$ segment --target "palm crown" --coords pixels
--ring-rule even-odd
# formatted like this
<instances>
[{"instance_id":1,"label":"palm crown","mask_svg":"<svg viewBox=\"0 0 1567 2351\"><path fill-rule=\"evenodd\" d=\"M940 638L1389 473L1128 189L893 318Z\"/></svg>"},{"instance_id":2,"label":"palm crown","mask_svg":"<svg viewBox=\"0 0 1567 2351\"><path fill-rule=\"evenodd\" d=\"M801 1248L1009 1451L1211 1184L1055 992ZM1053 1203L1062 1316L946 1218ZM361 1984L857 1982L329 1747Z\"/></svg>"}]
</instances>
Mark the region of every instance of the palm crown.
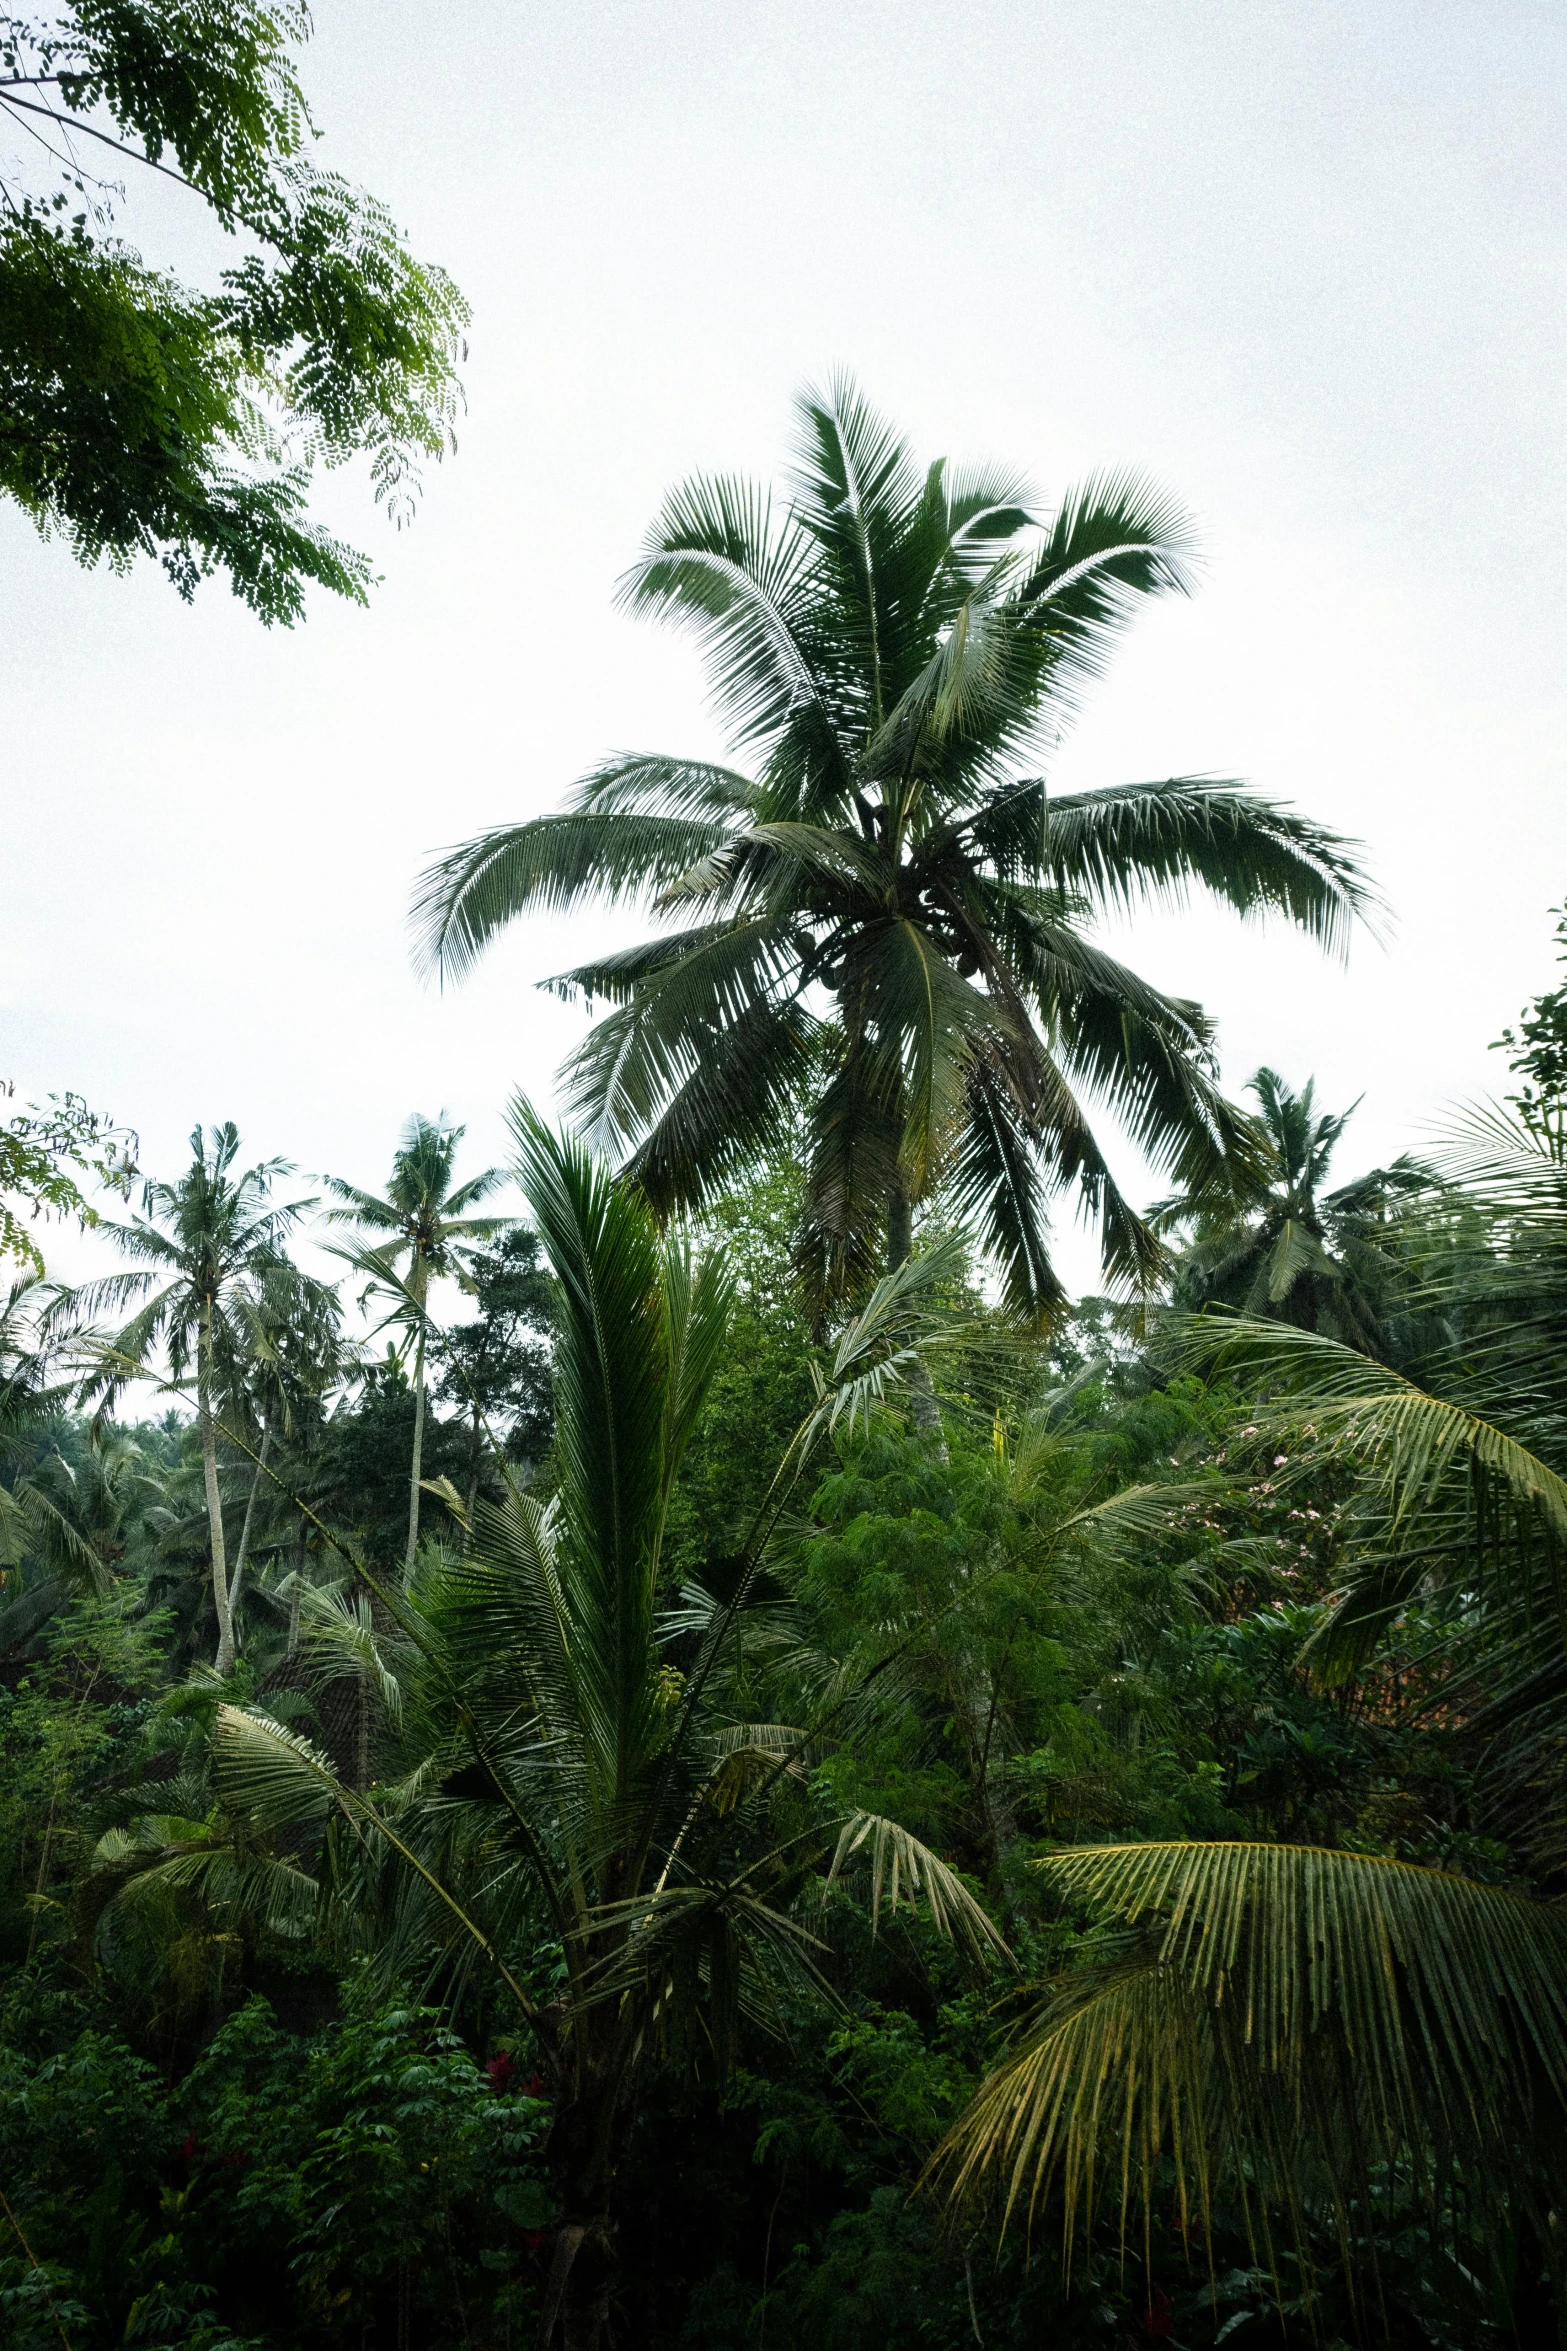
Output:
<instances>
[{"instance_id":1,"label":"palm crown","mask_svg":"<svg viewBox=\"0 0 1567 2351\"><path fill-rule=\"evenodd\" d=\"M469 1217L466 1212L502 1184L503 1172L493 1167L457 1187L453 1183L455 1156L465 1130L415 1113L406 1123L396 1151L386 1197L373 1194L336 1177L324 1178L327 1190L340 1205L328 1212L330 1222L357 1224L367 1237L366 1263L372 1258L390 1279L401 1260L406 1263L405 1286L417 1303L423 1305L431 1279L456 1271L465 1249L498 1232L510 1219Z\"/></svg>"},{"instance_id":2,"label":"palm crown","mask_svg":"<svg viewBox=\"0 0 1567 2351\"><path fill-rule=\"evenodd\" d=\"M1227 1200L1185 1193L1158 1204L1149 1214L1157 1230L1186 1227L1190 1238L1173 1286L1177 1303L1191 1308L1218 1302L1247 1314L1274 1316L1376 1353L1384 1343L1376 1294L1385 1285L1389 1265L1377 1246L1389 1199L1417 1192L1430 1177L1408 1156L1330 1193L1325 1190L1331 1160L1358 1103L1340 1114L1317 1110L1314 1079L1297 1092L1269 1067L1262 1067L1248 1083L1258 1105L1264 1152Z\"/></svg>"},{"instance_id":3,"label":"palm crown","mask_svg":"<svg viewBox=\"0 0 1567 2351\"><path fill-rule=\"evenodd\" d=\"M671 928L544 983L563 995L612 1005L569 1065L569 1099L664 1211L698 1204L763 1154L804 1143L804 1265L822 1299L864 1280L885 1235L895 1262L908 1248L909 1208L943 1182L1001 1266L1012 1305L1042 1314L1058 1301L1043 1212L1052 1185L1075 1184L1100 1223L1107 1272L1145 1281L1161 1260L1157 1240L1116 1186L1081 1099L1094 1093L1185 1189L1224 1182L1257 1148L1251 1124L1217 1090L1210 1025L1198 1005L1162 994L1089 940L1088 918L1202 884L1243 914L1277 910L1326 945L1341 943L1367 892L1348 846L1307 819L1228 784L1191 777L1055 797L1017 766L1048 744L1140 600L1186 587L1187 526L1165 498L1129 476L1091 478L1040 525L1020 484L993 472L919 471L905 442L844 382L802 400L799 458L781 517L762 490L731 479L697 480L674 492L623 588L627 603L694 627L709 655L718 706L751 770L656 754L617 757L582 780L569 811L486 834L447 855L425 875L416 909L428 953L460 974L499 927L528 910L569 908L590 894L648 894Z\"/></svg>"},{"instance_id":4,"label":"palm crown","mask_svg":"<svg viewBox=\"0 0 1567 2351\"><path fill-rule=\"evenodd\" d=\"M461 1273L479 1243L503 1230L512 1220L505 1217L475 1217L465 1213L504 1182L503 1171L492 1167L458 1187L453 1184L456 1152L466 1129L414 1114L406 1124L394 1157L387 1197L377 1196L336 1177L326 1178L327 1189L340 1205L327 1213L331 1221L357 1225L367 1244L344 1253L378 1286L395 1291L394 1318L403 1320L413 1337L415 1408L404 1576L412 1573L419 1537L423 1428L426 1397L425 1368L426 1310L431 1280Z\"/></svg>"}]
</instances>

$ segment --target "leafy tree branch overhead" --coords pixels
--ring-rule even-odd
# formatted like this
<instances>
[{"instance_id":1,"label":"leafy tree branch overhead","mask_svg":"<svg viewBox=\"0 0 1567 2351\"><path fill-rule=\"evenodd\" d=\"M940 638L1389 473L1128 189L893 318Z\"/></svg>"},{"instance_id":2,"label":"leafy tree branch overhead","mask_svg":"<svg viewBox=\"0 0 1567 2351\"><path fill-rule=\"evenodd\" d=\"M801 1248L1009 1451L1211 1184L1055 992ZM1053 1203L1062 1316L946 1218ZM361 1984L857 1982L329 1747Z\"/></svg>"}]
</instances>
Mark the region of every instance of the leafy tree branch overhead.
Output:
<instances>
[{"instance_id":1,"label":"leafy tree branch overhead","mask_svg":"<svg viewBox=\"0 0 1567 2351\"><path fill-rule=\"evenodd\" d=\"M215 572L266 622L297 620L310 583L363 603L373 577L370 560L311 517L316 472L366 456L376 498L400 524L414 512L422 464L452 447L466 303L444 271L416 260L383 203L310 159L316 136L293 55L311 29L299 0L81 0L56 18L0 15L0 112L22 164L0 159L0 485L46 533L62 532L81 561L126 569L139 553L155 555L183 597ZM238 243L237 257L210 289L190 288L123 238L114 224L127 190L111 175L127 165L178 181Z\"/></svg>"},{"instance_id":2,"label":"leafy tree branch overhead","mask_svg":"<svg viewBox=\"0 0 1567 2351\"><path fill-rule=\"evenodd\" d=\"M655 937L544 982L564 997L610 1006L567 1067L569 1103L666 1213L695 1207L802 1136L807 1179L799 1265L819 1309L908 1252L913 1210L940 1192L983 1239L1015 1311L1047 1319L1065 1303L1048 1247L1047 1199L1064 1187L1098 1220L1107 1276L1146 1290L1165 1264L1157 1234L1119 1188L1089 1112L1099 1102L1191 1198L1227 1197L1270 1164L1265 1138L1218 1086L1212 1023L1199 1005L1156 989L1093 940L1093 918L1205 891L1243 916L1276 914L1335 951L1374 904L1354 847L1306 817L1233 784L1196 776L1055 796L1036 768L1143 602L1190 587L1192 534L1170 499L1130 475L1096 475L1042 513L1021 480L994 469L919 468L906 441L843 379L800 400L796 461L781 508L758 484L699 478L673 492L622 589L625 604L694 631L742 768L652 753L612 758L580 782L565 813L491 831L446 854L424 876L415 906L422 952L441 973L459 978L507 922L597 896L648 901L664 923Z\"/></svg>"}]
</instances>

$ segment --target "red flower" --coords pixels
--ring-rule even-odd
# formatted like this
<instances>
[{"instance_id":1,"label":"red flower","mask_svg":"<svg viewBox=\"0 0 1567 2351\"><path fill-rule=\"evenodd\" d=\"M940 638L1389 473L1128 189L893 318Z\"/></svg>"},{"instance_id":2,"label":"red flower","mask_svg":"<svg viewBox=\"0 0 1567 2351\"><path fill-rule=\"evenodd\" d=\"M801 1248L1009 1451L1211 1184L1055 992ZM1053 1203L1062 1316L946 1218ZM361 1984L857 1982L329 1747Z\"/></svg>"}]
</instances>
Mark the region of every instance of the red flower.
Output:
<instances>
[{"instance_id":1,"label":"red flower","mask_svg":"<svg viewBox=\"0 0 1567 2351\"><path fill-rule=\"evenodd\" d=\"M195 2161L197 2150L196 2135L192 2132L187 2134L177 2150L178 2159L188 2163Z\"/></svg>"},{"instance_id":2,"label":"red flower","mask_svg":"<svg viewBox=\"0 0 1567 2351\"><path fill-rule=\"evenodd\" d=\"M1173 2334L1173 2318L1168 2294L1163 2289L1156 2289L1139 2321L1140 2330L1145 2340L1151 2342L1167 2339Z\"/></svg>"},{"instance_id":3,"label":"red flower","mask_svg":"<svg viewBox=\"0 0 1567 2351\"><path fill-rule=\"evenodd\" d=\"M547 2232L542 2230L526 2230L524 2234L524 2241L530 2251L536 2253L542 2249L547 2241Z\"/></svg>"},{"instance_id":4,"label":"red flower","mask_svg":"<svg viewBox=\"0 0 1567 2351\"><path fill-rule=\"evenodd\" d=\"M510 2052L500 2050L488 2060L485 2069L492 2088L500 2093L509 2089L515 2068Z\"/></svg>"},{"instance_id":5,"label":"red flower","mask_svg":"<svg viewBox=\"0 0 1567 2351\"><path fill-rule=\"evenodd\" d=\"M542 2076L535 2070L523 2088L522 2095L536 2099L547 2099L550 2093Z\"/></svg>"}]
</instances>

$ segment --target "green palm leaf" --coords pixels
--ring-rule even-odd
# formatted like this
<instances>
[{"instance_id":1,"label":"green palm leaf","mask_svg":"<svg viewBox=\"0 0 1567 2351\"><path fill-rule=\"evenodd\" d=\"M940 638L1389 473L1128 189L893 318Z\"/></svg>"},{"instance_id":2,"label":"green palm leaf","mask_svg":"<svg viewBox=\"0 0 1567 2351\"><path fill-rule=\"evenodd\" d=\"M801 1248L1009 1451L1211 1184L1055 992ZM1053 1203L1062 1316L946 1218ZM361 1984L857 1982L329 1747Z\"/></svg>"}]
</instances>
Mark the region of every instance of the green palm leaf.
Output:
<instances>
[{"instance_id":1,"label":"green palm leaf","mask_svg":"<svg viewBox=\"0 0 1567 2351\"><path fill-rule=\"evenodd\" d=\"M685 818L612 811L546 817L482 836L449 852L426 876L413 912L423 961L429 967L460 979L498 929L530 911L565 912L588 897L653 892L674 882L722 848L728 836L722 825Z\"/></svg>"},{"instance_id":2,"label":"green palm leaf","mask_svg":"<svg viewBox=\"0 0 1567 2351\"><path fill-rule=\"evenodd\" d=\"M882 1816L856 1811L843 1822L825 1884L829 1887L842 1878L856 1860L867 1865L870 1873L869 1901L873 1926L878 1925L883 1908L894 1916L902 1904L917 1916L924 1907L934 1928L949 1939L959 1941L979 1960L1012 1959L1005 1941L986 1910L951 1867L901 1825Z\"/></svg>"},{"instance_id":3,"label":"green palm leaf","mask_svg":"<svg viewBox=\"0 0 1567 2351\"><path fill-rule=\"evenodd\" d=\"M1310 2212L1324 2202L1346 2231L1379 2163L1410 2164L1429 2198L1490 2199L1502 2174L1543 2194L1558 2192L1567 2140L1567 1919L1552 1907L1458 1877L1394 1862L1311 1848L1221 1844L1119 1846L1054 1855L1040 1865L1062 1896L1104 1907L1137 1939L1118 1962L1061 1986L1037 2023L983 2088L941 2149L934 2169L955 2195L997 2192L1004 2219L1059 2194L1068 2237L1107 2199L1128 2213L1153 2199L1159 2164L1172 2166L1179 2209L1207 2226L1220 2195L1236 2195L1265 2235L1268 2213L1281 2214L1302 2246Z\"/></svg>"}]
</instances>

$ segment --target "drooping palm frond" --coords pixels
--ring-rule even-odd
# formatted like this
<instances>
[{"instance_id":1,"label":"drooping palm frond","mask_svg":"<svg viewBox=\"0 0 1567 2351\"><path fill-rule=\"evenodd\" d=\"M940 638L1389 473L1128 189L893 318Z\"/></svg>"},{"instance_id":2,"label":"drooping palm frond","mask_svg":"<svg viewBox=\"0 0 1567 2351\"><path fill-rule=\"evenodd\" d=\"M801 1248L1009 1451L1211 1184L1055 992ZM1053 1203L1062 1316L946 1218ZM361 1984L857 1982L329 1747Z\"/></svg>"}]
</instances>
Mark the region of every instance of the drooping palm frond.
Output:
<instances>
[{"instance_id":1,"label":"drooping palm frond","mask_svg":"<svg viewBox=\"0 0 1567 2351\"><path fill-rule=\"evenodd\" d=\"M1345 950L1355 922L1375 925L1380 906L1356 859L1355 846L1282 804L1267 801L1228 778L1184 777L1048 798L1039 785L1045 843L1044 870L1057 886L1084 893L1094 904L1126 912L1157 898L1182 906L1194 881L1245 917L1276 911L1334 953ZM1005 839L1029 839L1039 818L1023 796L1008 797L997 809L997 826L1005 819Z\"/></svg>"},{"instance_id":2,"label":"drooping palm frond","mask_svg":"<svg viewBox=\"0 0 1567 2351\"><path fill-rule=\"evenodd\" d=\"M799 991L789 980L798 949L789 927L755 916L689 933L683 950L640 974L622 993L622 1007L597 1025L566 1067L568 1103L598 1150L623 1156L645 1143L650 1131L668 1120L683 1091L699 1078L713 1084L714 1062L737 1031L745 1041L745 1053L733 1074L742 1080L759 1047L758 1030L786 1032L796 1025L791 1000Z\"/></svg>"},{"instance_id":3,"label":"drooping palm frond","mask_svg":"<svg viewBox=\"0 0 1567 2351\"><path fill-rule=\"evenodd\" d=\"M1105 2201L1149 2213L1163 2164L1173 2170L1177 2211L1206 2230L1220 2197L1238 2200L1265 2255L1281 2225L1303 2254L1310 2221L1330 2216L1343 2239L1372 2202L1379 2165L1402 2166L1434 2206L1460 2196L1481 2209L1503 2192L1547 2203L1561 2191L1567 2117L1567 1921L1554 1907L1444 1873L1334 1850L1221 1843L1103 1847L1050 1856L1040 1866L1063 1897L1099 1905L1120 1922L1127 1941L1115 1962L1061 1982L1036 2023L982 2089L940 2150L932 2172L955 2197L994 2195L1004 2223L1058 2196L1068 2245Z\"/></svg>"},{"instance_id":4,"label":"drooping palm frond","mask_svg":"<svg viewBox=\"0 0 1567 2351\"><path fill-rule=\"evenodd\" d=\"M1237 1378L1256 1395L1269 1432L1282 1442L1339 1448L1367 1472L1376 1504L1363 1572L1351 1557L1349 1585L1316 1645L1319 1668L1341 1673L1364 1657L1424 1578L1445 1570L1448 1579L1480 1586L1504 1623L1525 1640L1553 1625L1558 1644L1567 1625L1567 1479L1507 1431L1459 1403L1430 1393L1341 1342L1280 1323L1205 1316L1172 1319L1164 1336L1170 1360Z\"/></svg>"},{"instance_id":5,"label":"drooping palm frond","mask_svg":"<svg viewBox=\"0 0 1567 2351\"><path fill-rule=\"evenodd\" d=\"M901 1825L883 1816L855 1811L842 1824L825 1883L829 1887L843 1878L858 1859L870 1872L869 1906L874 1929L884 1908L891 1917L904 1905L917 1916L923 1905L935 1930L962 1944L980 1961L1012 1960L1006 1942L986 1910L949 1865Z\"/></svg>"},{"instance_id":6,"label":"drooping palm frond","mask_svg":"<svg viewBox=\"0 0 1567 2351\"><path fill-rule=\"evenodd\" d=\"M388 1643L376 1629L369 1599L361 1593L351 1595L326 1587L306 1587L301 1596L300 1619L307 1657L320 1668L323 1680L349 1676L375 1689L389 1720L395 1725L402 1718L404 1686L388 1654Z\"/></svg>"},{"instance_id":7,"label":"drooping palm frond","mask_svg":"<svg viewBox=\"0 0 1567 2351\"><path fill-rule=\"evenodd\" d=\"M542 818L478 837L448 853L424 878L414 911L423 962L444 975L461 979L499 929L529 911L566 911L588 897L654 893L675 883L726 844L727 828L713 823L609 809Z\"/></svg>"},{"instance_id":8,"label":"drooping palm frond","mask_svg":"<svg viewBox=\"0 0 1567 2351\"><path fill-rule=\"evenodd\" d=\"M320 1911L320 1883L293 1860L264 1851L222 1820L185 1817L167 1812L144 1816L129 1827L107 1830L94 1849L93 1868L78 1901L78 1922L91 1930L173 1893L197 1898L210 1912L242 1924L254 1924L283 1937L296 1938L307 1932Z\"/></svg>"}]
</instances>

